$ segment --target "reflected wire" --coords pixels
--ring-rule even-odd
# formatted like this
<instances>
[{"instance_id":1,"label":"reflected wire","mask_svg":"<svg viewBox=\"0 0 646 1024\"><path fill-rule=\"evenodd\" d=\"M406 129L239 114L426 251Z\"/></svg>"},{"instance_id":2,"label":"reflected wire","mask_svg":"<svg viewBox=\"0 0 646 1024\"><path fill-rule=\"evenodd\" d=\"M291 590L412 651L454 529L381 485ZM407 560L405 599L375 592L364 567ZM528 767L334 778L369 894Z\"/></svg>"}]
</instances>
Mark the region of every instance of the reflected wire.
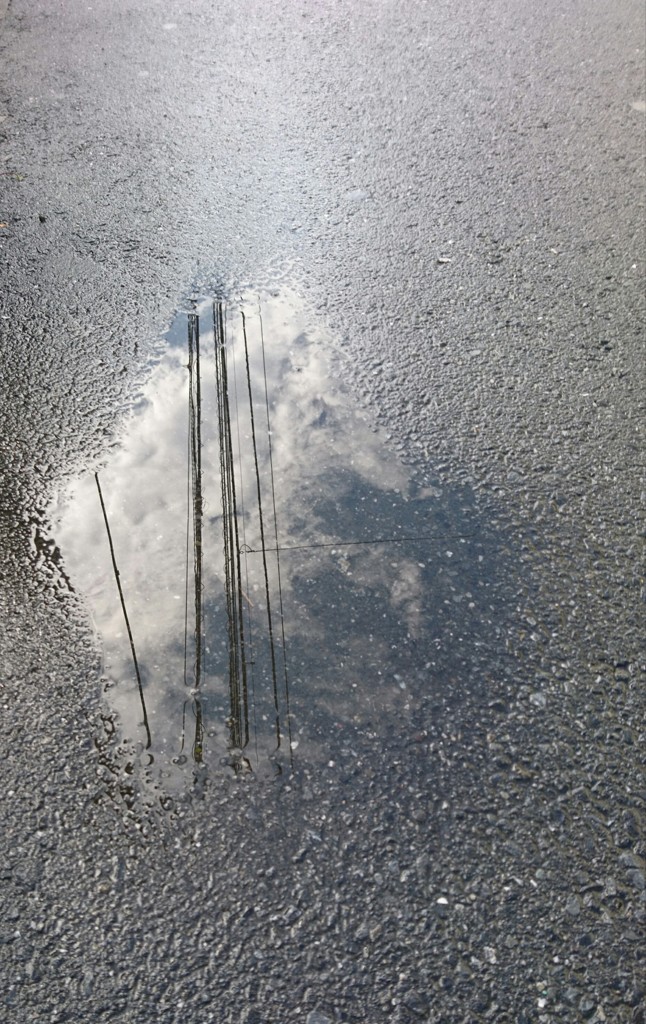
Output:
<instances>
[{"instance_id":1,"label":"reflected wire","mask_svg":"<svg viewBox=\"0 0 646 1024\"><path fill-rule=\"evenodd\" d=\"M277 749L281 744L280 713L278 695L275 648L273 633L270 593L263 518L261 489L253 406L253 400L249 359L245 312L241 310L246 372L249 400L251 431L257 489L257 495L262 554L267 607L267 615L275 709L276 715L276 733Z\"/></svg>"},{"instance_id":2,"label":"reflected wire","mask_svg":"<svg viewBox=\"0 0 646 1024\"><path fill-rule=\"evenodd\" d=\"M130 644L133 661L139 692L143 715L143 722L147 736L146 749L150 748L152 741L145 702L142 680L137 659L133 636L128 616L118 568L106 509L100 484L98 472L94 474L107 534L114 573Z\"/></svg>"},{"instance_id":3,"label":"reflected wire","mask_svg":"<svg viewBox=\"0 0 646 1024\"><path fill-rule=\"evenodd\" d=\"M280 563L280 548L278 539L277 515L273 459L272 436L271 432L266 364L263 320L260 299L258 299L258 315L260 327L261 347L263 367L264 387L267 429L271 488L276 550L275 548L281 627L282 653L283 657L285 698L289 748L291 766L293 767L293 754L291 730L291 721L285 631L281 570Z\"/></svg>"},{"instance_id":4,"label":"reflected wire","mask_svg":"<svg viewBox=\"0 0 646 1024\"><path fill-rule=\"evenodd\" d=\"M241 550L244 556L245 578L247 605L247 622L248 630L247 643L249 650L249 672L251 684L252 711L254 734L254 744L257 764L259 764L258 747L257 722L253 644L253 636L251 612L251 602L249 596L248 546L246 542L246 520L244 502L244 490L239 406L235 351L232 359L236 420L236 428L238 443L238 458L240 482L240 501L243 545ZM228 309L225 308L225 319L228 319Z\"/></svg>"}]
</instances>

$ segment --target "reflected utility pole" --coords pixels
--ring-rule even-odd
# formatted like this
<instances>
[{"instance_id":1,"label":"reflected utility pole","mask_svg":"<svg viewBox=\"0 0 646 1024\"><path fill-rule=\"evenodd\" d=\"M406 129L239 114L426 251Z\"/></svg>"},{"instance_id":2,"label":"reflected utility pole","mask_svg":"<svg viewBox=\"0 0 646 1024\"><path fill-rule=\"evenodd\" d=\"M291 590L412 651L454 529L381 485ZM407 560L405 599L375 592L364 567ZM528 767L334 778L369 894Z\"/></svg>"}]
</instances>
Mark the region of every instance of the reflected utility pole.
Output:
<instances>
[{"instance_id":1,"label":"reflected utility pole","mask_svg":"<svg viewBox=\"0 0 646 1024\"><path fill-rule=\"evenodd\" d=\"M194 632L195 661L194 666L194 684L195 692L194 707L196 722L192 756L197 763L203 760L203 714L199 690L202 681L204 648L203 599L203 513L201 424L202 414L199 317L198 313L190 313L188 319L189 423L190 474L192 487L193 549L194 598L195 623Z\"/></svg>"},{"instance_id":2,"label":"reflected utility pole","mask_svg":"<svg viewBox=\"0 0 646 1024\"><path fill-rule=\"evenodd\" d=\"M216 387L224 553L225 583L229 656L229 681L231 720L231 745L241 750L249 742L249 711L246 644L244 621L241 554L238 519L234 456L224 314L223 302L217 301L212 306Z\"/></svg>"}]
</instances>

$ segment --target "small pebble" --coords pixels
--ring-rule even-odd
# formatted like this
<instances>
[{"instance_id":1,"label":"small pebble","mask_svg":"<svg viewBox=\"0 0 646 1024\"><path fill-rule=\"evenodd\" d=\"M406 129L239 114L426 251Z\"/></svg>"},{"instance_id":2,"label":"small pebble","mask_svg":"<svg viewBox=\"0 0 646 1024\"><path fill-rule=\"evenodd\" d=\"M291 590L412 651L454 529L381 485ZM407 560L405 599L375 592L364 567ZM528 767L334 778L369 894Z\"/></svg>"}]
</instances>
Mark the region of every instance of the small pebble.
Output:
<instances>
[{"instance_id":1,"label":"small pebble","mask_svg":"<svg viewBox=\"0 0 646 1024\"><path fill-rule=\"evenodd\" d=\"M306 1019L306 1024L332 1024L332 1020L328 1016L317 1010L312 1010L308 1015Z\"/></svg>"}]
</instances>

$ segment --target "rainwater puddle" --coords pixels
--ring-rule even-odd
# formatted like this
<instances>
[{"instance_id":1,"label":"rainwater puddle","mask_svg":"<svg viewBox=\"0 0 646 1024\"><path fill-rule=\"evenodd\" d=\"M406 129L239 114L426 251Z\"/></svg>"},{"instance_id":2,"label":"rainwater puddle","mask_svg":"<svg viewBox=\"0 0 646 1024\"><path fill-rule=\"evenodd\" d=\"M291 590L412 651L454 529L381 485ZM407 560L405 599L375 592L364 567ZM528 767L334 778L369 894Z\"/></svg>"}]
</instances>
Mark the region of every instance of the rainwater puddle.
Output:
<instances>
[{"instance_id":1,"label":"rainwater puddle","mask_svg":"<svg viewBox=\"0 0 646 1024\"><path fill-rule=\"evenodd\" d=\"M392 730L404 735L421 728L429 707L458 698L473 667L478 634L491 618L492 546L480 529L469 497L447 494L428 480L413 479L354 405L343 385L344 358L323 331L315 329L295 294L285 292L249 301L202 301L178 315L137 404L125 423L120 446L104 469L80 479L57 514L57 537L73 586L86 598L103 645L103 687L116 724L114 743L128 744L172 791L205 771L276 776L304 764L328 765L341 754L356 758Z\"/></svg>"}]
</instances>

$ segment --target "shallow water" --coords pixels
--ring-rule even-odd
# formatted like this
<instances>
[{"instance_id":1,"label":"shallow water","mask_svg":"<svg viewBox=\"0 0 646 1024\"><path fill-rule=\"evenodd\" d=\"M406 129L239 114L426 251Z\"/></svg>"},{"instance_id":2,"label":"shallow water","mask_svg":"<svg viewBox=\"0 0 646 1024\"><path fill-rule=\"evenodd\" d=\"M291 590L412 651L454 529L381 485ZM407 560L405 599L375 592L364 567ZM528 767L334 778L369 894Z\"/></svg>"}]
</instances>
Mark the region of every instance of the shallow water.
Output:
<instances>
[{"instance_id":1,"label":"shallow water","mask_svg":"<svg viewBox=\"0 0 646 1024\"><path fill-rule=\"evenodd\" d=\"M178 314L138 401L125 422L120 444L106 467L77 481L58 515L57 538L73 585L88 601L103 648L103 687L118 722L117 736L138 748L144 764L154 762L164 784L172 789L205 770L274 776L302 765L330 764L341 750L356 761L390 729L405 734L421 729L428 711L476 686L472 651L490 618L496 547L483 533L469 495L444 492L434 481L410 474L360 412L343 386L344 356L289 290L258 299L198 302Z\"/></svg>"}]
</instances>

